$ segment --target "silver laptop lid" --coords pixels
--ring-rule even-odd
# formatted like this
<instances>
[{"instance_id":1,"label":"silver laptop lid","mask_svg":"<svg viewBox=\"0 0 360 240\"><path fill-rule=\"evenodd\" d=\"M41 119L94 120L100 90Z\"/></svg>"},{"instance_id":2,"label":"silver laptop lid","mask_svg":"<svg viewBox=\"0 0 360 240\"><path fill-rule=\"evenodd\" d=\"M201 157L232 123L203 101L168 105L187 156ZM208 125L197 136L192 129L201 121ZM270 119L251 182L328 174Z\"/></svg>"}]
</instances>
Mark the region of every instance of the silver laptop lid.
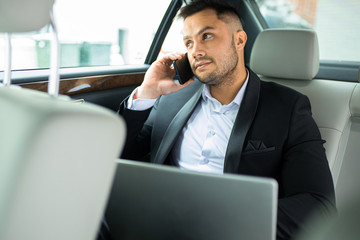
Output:
<instances>
[{"instance_id":1,"label":"silver laptop lid","mask_svg":"<svg viewBox=\"0 0 360 240\"><path fill-rule=\"evenodd\" d=\"M124 160L118 160L118 166L106 214L107 221L113 240L146 240L179 239L214 240L224 239L228 240L237 239L255 240L264 239L275 239L276 231L277 197L277 183L274 179L228 174L220 175L191 172L172 167Z\"/></svg>"}]
</instances>

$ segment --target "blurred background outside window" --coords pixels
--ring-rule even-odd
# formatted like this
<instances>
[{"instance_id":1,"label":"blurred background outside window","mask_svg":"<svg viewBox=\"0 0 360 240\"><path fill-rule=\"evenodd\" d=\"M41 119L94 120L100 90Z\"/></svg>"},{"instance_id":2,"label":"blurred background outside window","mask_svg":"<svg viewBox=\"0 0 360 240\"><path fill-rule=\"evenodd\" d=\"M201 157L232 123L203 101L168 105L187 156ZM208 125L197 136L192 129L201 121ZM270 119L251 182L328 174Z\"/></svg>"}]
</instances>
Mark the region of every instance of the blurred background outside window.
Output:
<instances>
[{"instance_id":1,"label":"blurred background outside window","mask_svg":"<svg viewBox=\"0 0 360 240\"><path fill-rule=\"evenodd\" d=\"M360 0L255 0L265 20L270 28L308 28L316 31L319 39L320 55L320 60L330 60L351 61L360 62L360 23L359 19L360 7Z\"/></svg>"},{"instance_id":2,"label":"blurred background outside window","mask_svg":"<svg viewBox=\"0 0 360 240\"><path fill-rule=\"evenodd\" d=\"M156 4L152 1L135 0L131 1L107 0L59 0L55 2L54 13L61 44L61 67L77 67L102 66L132 64L143 64L155 34L163 16L170 2L169 0L156 0ZM51 38L49 25L39 31L22 34L12 34L12 69L34 69L49 68L50 60L50 40ZM5 43L4 34L0 32L0 71L4 69L5 53Z\"/></svg>"}]
</instances>

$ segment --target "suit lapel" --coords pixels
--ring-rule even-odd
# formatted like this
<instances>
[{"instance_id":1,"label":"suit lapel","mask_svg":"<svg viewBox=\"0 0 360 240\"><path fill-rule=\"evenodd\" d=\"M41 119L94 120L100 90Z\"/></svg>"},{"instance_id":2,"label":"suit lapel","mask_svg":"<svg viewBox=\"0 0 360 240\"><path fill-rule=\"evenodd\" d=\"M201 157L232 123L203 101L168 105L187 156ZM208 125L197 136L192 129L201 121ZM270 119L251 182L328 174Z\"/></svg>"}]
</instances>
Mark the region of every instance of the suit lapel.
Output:
<instances>
[{"instance_id":1,"label":"suit lapel","mask_svg":"<svg viewBox=\"0 0 360 240\"><path fill-rule=\"evenodd\" d=\"M198 102L201 96L203 89L202 85L195 93L178 112L170 123L163 137L157 152L151 162L163 164L180 132L190 117Z\"/></svg>"},{"instance_id":2,"label":"suit lapel","mask_svg":"<svg viewBox=\"0 0 360 240\"><path fill-rule=\"evenodd\" d=\"M230 137L225 157L224 172L229 173L238 173L239 169L242 151L245 139L248 131L252 123L256 113L259 99L260 89L260 81L254 73L249 70L249 74L250 74L246 91L235 121Z\"/></svg>"}]
</instances>

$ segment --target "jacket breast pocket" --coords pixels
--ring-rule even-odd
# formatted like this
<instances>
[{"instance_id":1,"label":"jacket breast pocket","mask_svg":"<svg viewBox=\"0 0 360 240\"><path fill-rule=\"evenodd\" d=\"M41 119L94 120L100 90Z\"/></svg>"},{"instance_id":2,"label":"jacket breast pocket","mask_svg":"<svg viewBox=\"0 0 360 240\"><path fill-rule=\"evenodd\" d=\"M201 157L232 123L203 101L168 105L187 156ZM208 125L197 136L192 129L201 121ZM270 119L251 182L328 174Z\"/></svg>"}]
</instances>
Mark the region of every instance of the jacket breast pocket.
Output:
<instances>
[{"instance_id":1,"label":"jacket breast pocket","mask_svg":"<svg viewBox=\"0 0 360 240\"><path fill-rule=\"evenodd\" d=\"M243 151L243 155L252 154L263 153L270 152L275 150L275 146L268 147L262 140L248 140L248 141L245 145L245 147Z\"/></svg>"},{"instance_id":2,"label":"jacket breast pocket","mask_svg":"<svg viewBox=\"0 0 360 240\"><path fill-rule=\"evenodd\" d=\"M260 149L250 150L242 152L242 156L240 162L239 173L257 176L271 177L277 179L281 168L281 151L274 146L268 147Z\"/></svg>"},{"instance_id":3,"label":"jacket breast pocket","mask_svg":"<svg viewBox=\"0 0 360 240\"><path fill-rule=\"evenodd\" d=\"M267 148L256 150L245 151L244 150L243 155L256 154L265 153L275 151L275 147L269 147Z\"/></svg>"}]
</instances>

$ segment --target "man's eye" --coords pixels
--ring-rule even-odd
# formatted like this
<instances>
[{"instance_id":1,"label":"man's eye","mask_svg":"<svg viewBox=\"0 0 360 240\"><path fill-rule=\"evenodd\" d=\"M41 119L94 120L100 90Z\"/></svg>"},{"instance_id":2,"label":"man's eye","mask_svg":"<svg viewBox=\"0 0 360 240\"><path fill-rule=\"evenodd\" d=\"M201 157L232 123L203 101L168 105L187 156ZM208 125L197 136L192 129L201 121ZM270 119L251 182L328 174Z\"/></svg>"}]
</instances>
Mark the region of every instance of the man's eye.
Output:
<instances>
[{"instance_id":1,"label":"man's eye","mask_svg":"<svg viewBox=\"0 0 360 240\"><path fill-rule=\"evenodd\" d=\"M189 41L185 43L185 46L188 48L192 46L192 42Z\"/></svg>"},{"instance_id":2,"label":"man's eye","mask_svg":"<svg viewBox=\"0 0 360 240\"><path fill-rule=\"evenodd\" d=\"M212 37L212 34L205 33L203 36L204 41L206 39L208 39Z\"/></svg>"}]
</instances>

